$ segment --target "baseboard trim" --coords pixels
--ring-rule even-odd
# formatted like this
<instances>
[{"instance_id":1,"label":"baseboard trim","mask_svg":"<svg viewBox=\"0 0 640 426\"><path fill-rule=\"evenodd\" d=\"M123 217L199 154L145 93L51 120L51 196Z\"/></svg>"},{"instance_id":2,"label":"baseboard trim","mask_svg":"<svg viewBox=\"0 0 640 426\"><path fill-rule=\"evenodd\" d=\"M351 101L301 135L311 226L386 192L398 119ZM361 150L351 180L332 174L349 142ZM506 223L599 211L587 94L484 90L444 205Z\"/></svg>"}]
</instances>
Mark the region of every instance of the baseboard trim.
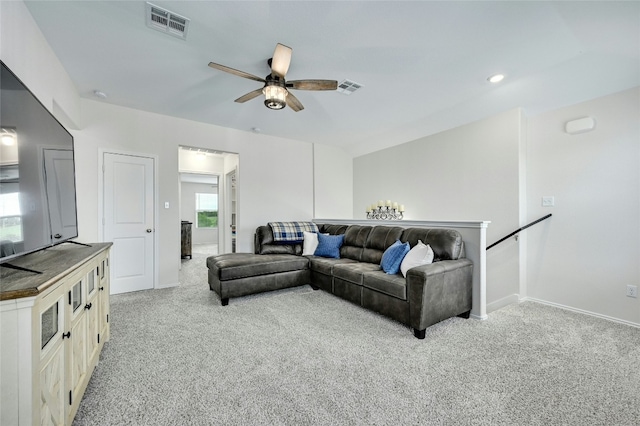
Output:
<instances>
[{"instance_id":1,"label":"baseboard trim","mask_svg":"<svg viewBox=\"0 0 640 426\"><path fill-rule=\"evenodd\" d=\"M539 299L528 297L526 297L519 300L519 303L526 302L528 301L541 304L558 308L582 314L599 318L618 323L637 328L640 328L640 324L625 320L585 310L564 305Z\"/></svg>"},{"instance_id":2,"label":"baseboard trim","mask_svg":"<svg viewBox=\"0 0 640 426\"><path fill-rule=\"evenodd\" d=\"M470 318L478 320L486 320L488 319L488 315L481 316L473 314L470 314Z\"/></svg>"},{"instance_id":3,"label":"baseboard trim","mask_svg":"<svg viewBox=\"0 0 640 426\"><path fill-rule=\"evenodd\" d=\"M169 283L167 284L162 285L158 285L154 288L157 289L161 289L175 287L179 286L179 283Z\"/></svg>"},{"instance_id":4,"label":"baseboard trim","mask_svg":"<svg viewBox=\"0 0 640 426\"><path fill-rule=\"evenodd\" d=\"M505 307L511 304L518 303L520 300L518 294L513 294L503 298L487 304L487 314Z\"/></svg>"}]
</instances>

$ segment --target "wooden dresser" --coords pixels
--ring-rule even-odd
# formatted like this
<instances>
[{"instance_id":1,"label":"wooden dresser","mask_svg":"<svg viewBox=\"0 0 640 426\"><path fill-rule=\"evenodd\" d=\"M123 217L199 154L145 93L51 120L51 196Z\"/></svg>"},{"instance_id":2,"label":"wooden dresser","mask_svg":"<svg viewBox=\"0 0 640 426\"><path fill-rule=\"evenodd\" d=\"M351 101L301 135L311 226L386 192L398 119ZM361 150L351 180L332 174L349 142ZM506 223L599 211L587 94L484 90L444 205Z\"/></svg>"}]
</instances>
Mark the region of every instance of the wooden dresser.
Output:
<instances>
[{"instance_id":1,"label":"wooden dresser","mask_svg":"<svg viewBox=\"0 0 640 426\"><path fill-rule=\"evenodd\" d=\"M109 253L112 243L94 243L90 247L66 243L11 260L11 264L43 272L39 274L0 267L0 378L0 425L71 425L104 343L109 339Z\"/></svg>"},{"instance_id":2,"label":"wooden dresser","mask_svg":"<svg viewBox=\"0 0 640 426\"><path fill-rule=\"evenodd\" d=\"M181 258L185 258L187 257L192 258L192 222L185 221L181 221Z\"/></svg>"}]
</instances>

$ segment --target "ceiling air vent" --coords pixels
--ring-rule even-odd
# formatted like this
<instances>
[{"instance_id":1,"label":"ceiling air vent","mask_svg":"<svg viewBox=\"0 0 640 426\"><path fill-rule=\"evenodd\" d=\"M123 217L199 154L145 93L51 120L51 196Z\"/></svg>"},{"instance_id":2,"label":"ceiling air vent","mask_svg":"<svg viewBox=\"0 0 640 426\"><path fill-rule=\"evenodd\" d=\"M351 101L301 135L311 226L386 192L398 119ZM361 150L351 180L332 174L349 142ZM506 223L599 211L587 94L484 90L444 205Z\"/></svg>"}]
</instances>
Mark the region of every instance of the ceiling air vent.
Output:
<instances>
[{"instance_id":1,"label":"ceiling air vent","mask_svg":"<svg viewBox=\"0 0 640 426\"><path fill-rule=\"evenodd\" d=\"M361 84L348 80L344 80L338 84L338 86L337 91L346 95L349 95L359 89L363 87Z\"/></svg>"},{"instance_id":2,"label":"ceiling air vent","mask_svg":"<svg viewBox=\"0 0 640 426\"><path fill-rule=\"evenodd\" d=\"M146 5L146 24L149 27L182 39L186 39L186 35L190 20L173 12L167 10L147 2Z\"/></svg>"}]
</instances>

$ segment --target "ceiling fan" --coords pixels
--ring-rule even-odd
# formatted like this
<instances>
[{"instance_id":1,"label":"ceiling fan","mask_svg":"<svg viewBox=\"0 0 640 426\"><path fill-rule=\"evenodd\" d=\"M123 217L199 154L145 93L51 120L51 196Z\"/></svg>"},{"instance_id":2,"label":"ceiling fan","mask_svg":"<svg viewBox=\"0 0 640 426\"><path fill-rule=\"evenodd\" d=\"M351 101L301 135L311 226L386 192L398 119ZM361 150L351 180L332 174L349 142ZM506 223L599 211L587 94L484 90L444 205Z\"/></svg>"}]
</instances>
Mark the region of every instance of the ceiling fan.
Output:
<instances>
[{"instance_id":1,"label":"ceiling fan","mask_svg":"<svg viewBox=\"0 0 640 426\"><path fill-rule=\"evenodd\" d=\"M292 50L291 48L279 43L276 46L273 57L268 60L268 64L271 69L271 73L263 78L219 64L211 62L208 65L213 68L245 78L265 83L263 87L250 92L236 99L235 102L244 103L264 93L265 99L264 103L268 108L276 110L282 109L287 105L296 112L305 109L301 103L288 89L321 91L337 89L337 81L333 80L321 80L315 79L286 81L285 76L290 65Z\"/></svg>"}]
</instances>

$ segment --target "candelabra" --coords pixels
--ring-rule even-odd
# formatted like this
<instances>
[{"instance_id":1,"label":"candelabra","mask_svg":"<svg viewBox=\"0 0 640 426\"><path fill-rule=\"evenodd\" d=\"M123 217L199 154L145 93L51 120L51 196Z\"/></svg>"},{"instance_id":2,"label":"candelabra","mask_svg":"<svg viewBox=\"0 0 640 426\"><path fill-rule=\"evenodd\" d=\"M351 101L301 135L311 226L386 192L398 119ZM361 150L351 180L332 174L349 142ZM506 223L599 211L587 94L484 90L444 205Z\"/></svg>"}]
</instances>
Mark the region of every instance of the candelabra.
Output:
<instances>
[{"instance_id":1,"label":"candelabra","mask_svg":"<svg viewBox=\"0 0 640 426\"><path fill-rule=\"evenodd\" d=\"M392 203L389 199L385 202L379 200L377 204L373 204L367 207L366 215L367 219L382 220L402 220L404 215L403 214L405 210L403 205L399 205L395 202Z\"/></svg>"}]
</instances>

